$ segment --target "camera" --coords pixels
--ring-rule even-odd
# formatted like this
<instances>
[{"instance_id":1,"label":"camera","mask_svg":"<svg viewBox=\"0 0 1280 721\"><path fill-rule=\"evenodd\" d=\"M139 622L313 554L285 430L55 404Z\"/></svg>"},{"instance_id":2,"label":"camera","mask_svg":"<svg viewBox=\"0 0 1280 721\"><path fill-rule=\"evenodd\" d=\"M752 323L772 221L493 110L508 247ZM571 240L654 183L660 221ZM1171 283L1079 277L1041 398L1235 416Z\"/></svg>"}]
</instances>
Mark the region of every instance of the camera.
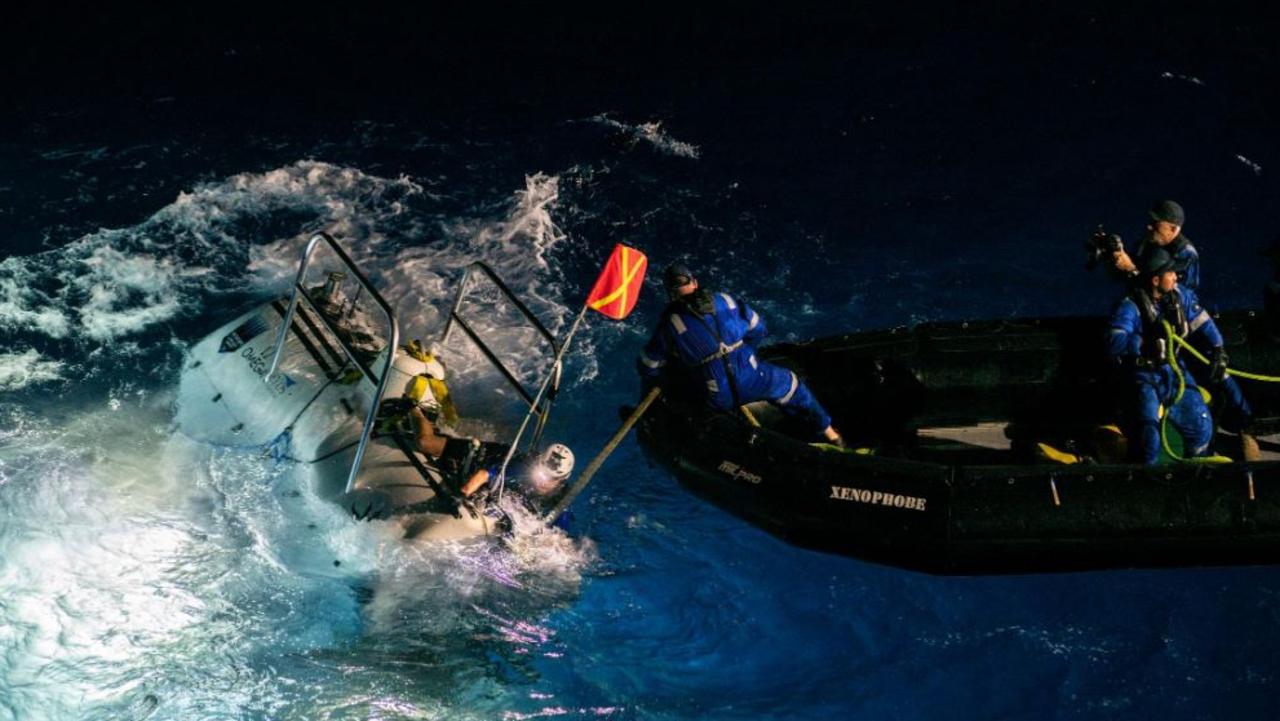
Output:
<instances>
[{"instance_id":1,"label":"camera","mask_svg":"<svg viewBox=\"0 0 1280 721\"><path fill-rule=\"evenodd\" d=\"M1085 243L1086 259L1085 268L1090 271L1101 262L1109 260L1114 253L1124 250L1123 241L1119 235L1108 232L1100 225L1097 229Z\"/></svg>"}]
</instances>

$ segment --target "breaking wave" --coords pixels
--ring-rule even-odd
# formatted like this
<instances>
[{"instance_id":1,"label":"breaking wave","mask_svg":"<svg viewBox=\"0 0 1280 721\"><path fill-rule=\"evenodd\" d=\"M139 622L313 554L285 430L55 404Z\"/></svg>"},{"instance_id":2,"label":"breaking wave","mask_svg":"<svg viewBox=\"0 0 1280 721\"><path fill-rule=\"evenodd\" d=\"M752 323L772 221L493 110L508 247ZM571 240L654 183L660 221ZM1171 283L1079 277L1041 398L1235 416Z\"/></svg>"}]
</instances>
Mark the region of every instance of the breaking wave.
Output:
<instances>
[{"instance_id":1,"label":"breaking wave","mask_svg":"<svg viewBox=\"0 0 1280 721\"><path fill-rule=\"evenodd\" d=\"M404 199L421 190L409 180L384 181L353 170L309 161L262 174L240 174L221 182L203 185L180 197L137 226L97 231L55 249L31 256L7 258L0 266L0 328L10 331L28 331L53 339L82 338L100 344L200 311L205 296L252 289L251 278L246 274L255 245L275 239L272 234L287 226L294 233L326 227L355 233L364 240L378 236L369 226L402 210Z\"/></svg>"},{"instance_id":2,"label":"breaking wave","mask_svg":"<svg viewBox=\"0 0 1280 721\"><path fill-rule=\"evenodd\" d=\"M665 132L660 121L654 121L632 125L611 118L606 114L600 114L590 118L593 122L614 130L628 139L631 145L645 143L663 154L697 160L700 156L700 148L693 144L675 139Z\"/></svg>"},{"instance_id":3,"label":"breaking wave","mask_svg":"<svg viewBox=\"0 0 1280 721\"><path fill-rule=\"evenodd\" d=\"M98 231L53 250L0 262L0 329L96 347L166 327L222 304L221 299L243 296L260 299L285 290L295 274L300 250L311 235L322 230L333 235L396 308L404 337L432 338L440 330L464 266L478 260L490 264L555 333L564 325L560 274L551 256L567 239L550 214L559 196L559 177L535 172L505 200L494 203L492 216L445 217L433 206L435 199L409 177L387 179L317 161L303 161L263 173L244 173L193 188L137 226ZM517 332L504 349L527 361L520 374L534 376L545 371L545 360L515 352L533 342L510 323L494 315L493 330ZM46 364L33 378L46 377L54 367Z\"/></svg>"},{"instance_id":4,"label":"breaking wave","mask_svg":"<svg viewBox=\"0 0 1280 721\"><path fill-rule=\"evenodd\" d=\"M10 353L0 354L0 390L14 391L32 385L61 380L65 364L60 361L46 359L37 351L30 349L20 353Z\"/></svg>"}]
</instances>

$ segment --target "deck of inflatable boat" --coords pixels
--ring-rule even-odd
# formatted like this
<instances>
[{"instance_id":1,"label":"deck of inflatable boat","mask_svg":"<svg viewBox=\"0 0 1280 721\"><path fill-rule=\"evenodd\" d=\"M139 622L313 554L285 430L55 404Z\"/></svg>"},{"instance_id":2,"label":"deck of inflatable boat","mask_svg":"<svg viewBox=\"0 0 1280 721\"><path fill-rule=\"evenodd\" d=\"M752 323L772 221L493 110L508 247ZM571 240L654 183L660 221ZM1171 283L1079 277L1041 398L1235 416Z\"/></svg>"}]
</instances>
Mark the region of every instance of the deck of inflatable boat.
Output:
<instances>
[{"instance_id":1,"label":"deck of inflatable boat","mask_svg":"<svg viewBox=\"0 0 1280 721\"><path fill-rule=\"evenodd\" d=\"M918 430L920 453L940 460L948 456L965 457L985 456L987 464L1014 463L1020 462L1013 457L1014 450L1007 430L1009 424L992 422L965 426L923 428ZM1280 433L1258 437L1263 462L1280 461ZM1234 444L1234 436L1219 431L1215 440L1218 446L1230 446Z\"/></svg>"}]
</instances>

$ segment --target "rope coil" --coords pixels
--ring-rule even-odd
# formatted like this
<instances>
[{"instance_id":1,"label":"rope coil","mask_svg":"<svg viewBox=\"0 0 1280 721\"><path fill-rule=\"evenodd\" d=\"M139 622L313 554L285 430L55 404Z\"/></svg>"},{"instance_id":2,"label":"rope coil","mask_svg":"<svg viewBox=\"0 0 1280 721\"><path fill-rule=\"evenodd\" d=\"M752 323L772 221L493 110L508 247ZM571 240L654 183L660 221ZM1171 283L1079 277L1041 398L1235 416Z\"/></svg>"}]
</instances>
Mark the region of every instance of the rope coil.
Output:
<instances>
[{"instance_id":1,"label":"rope coil","mask_svg":"<svg viewBox=\"0 0 1280 721\"><path fill-rule=\"evenodd\" d=\"M1182 398L1186 389L1186 380L1176 356L1176 347L1180 346L1198 360L1207 365L1212 365L1211 361L1207 358L1182 337L1176 334L1168 321L1162 319L1161 322L1165 330L1168 341L1166 345L1166 359L1178 380L1178 391L1169 408L1162 416L1160 430L1160 438L1164 450L1174 461L1189 463L1228 463L1232 460L1218 455L1190 458L1184 458L1173 451L1167 439L1168 418L1172 409ZM1227 368L1227 375L1265 382L1280 382L1280 377L1245 372Z\"/></svg>"}]
</instances>

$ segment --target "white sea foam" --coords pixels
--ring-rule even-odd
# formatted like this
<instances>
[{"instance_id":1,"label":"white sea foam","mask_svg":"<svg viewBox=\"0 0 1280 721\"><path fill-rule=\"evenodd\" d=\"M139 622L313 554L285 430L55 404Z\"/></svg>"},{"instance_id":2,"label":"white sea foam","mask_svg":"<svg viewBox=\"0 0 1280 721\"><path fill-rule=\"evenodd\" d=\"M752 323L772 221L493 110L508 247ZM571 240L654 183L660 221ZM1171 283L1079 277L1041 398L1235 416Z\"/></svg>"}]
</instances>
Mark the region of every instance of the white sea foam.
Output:
<instances>
[{"instance_id":1,"label":"white sea foam","mask_svg":"<svg viewBox=\"0 0 1280 721\"><path fill-rule=\"evenodd\" d=\"M660 120L632 125L618 121L602 113L591 118L591 121L613 129L628 137L632 144L642 142L646 143L664 154L691 159L698 159L700 155L700 147L674 138L664 132Z\"/></svg>"},{"instance_id":2,"label":"white sea foam","mask_svg":"<svg viewBox=\"0 0 1280 721\"><path fill-rule=\"evenodd\" d=\"M458 218L441 227L439 241L429 244L419 244L403 249L378 274L386 295L396 300L408 333L421 334L440 329L461 270L471 262L482 261L491 267L519 293L532 309L553 325L561 322L558 313L562 299L557 297L559 276L549 260L550 252L567 238L550 215L559 197L559 177L536 173L525 178L525 187L514 192L505 212L498 217Z\"/></svg>"},{"instance_id":3,"label":"white sea foam","mask_svg":"<svg viewBox=\"0 0 1280 721\"><path fill-rule=\"evenodd\" d=\"M1166 71L1161 73L1161 78L1171 80L1178 80L1202 87L1206 85L1200 78L1183 74L1179 74Z\"/></svg>"},{"instance_id":4,"label":"white sea foam","mask_svg":"<svg viewBox=\"0 0 1280 721\"><path fill-rule=\"evenodd\" d=\"M289 245L323 227L357 241L356 259L376 257L383 237L378 225L405 212L405 201L422 190L406 177L387 181L355 170L312 161L304 161L263 173L246 173L192 188L135 227L97 231L52 250L26 257L7 258L0 266L0 328L12 331L31 331L55 338L82 338L101 344L149 329L198 309L203 296L229 291L255 290L264 284L282 286L297 258L270 252L279 244ZM290 235L285 239L254 237L263 223L282 216L292 219ZM265 242L265 251L251 252ZM266 272L256 277L246 271Z\"/></svg>"},{"instance_id":5,"label":"white sea foam","mask_svg":"<svg viewBox=\"0 0 1280 721\"><path fill-rule=\"evenodd\" d=\"M403 248L391 262L383 261L374 267L375 281L396 306L404 338L435 339L443 327L465 266L477 260L490 266L556 337L562 335L569 316L566 306L576 304L582 298L566 299L565 281L551 259L554 251L568 240L551 215L560 197L560 177L537 172L525 178L525 186L514 191L504 210L493 217L457 218L443 225L435 242ZM550 369L551 348L483 276L476 276L461 311L480 335L526 385L535 386ZM507 393L501 381L495 382L487 361L462 333L454 333L443 353L457 379L472 382L471 392ZM588 373L594 368L594 359L585 343L576 347Z\"/></svg>"},{"instance_id":6,"label":"white sea foam","mask_svg":"<svg viewBox=\"0 0 1280 721\"><path fill-rule=\"evenodd\" d=\"M1262 166L1258 163L1257 163L1243 155L1237 153L1236 159L1247 166L1253 171L1255 175L1261 175L1263 170Z\"/></svg>"},{"instance_id":7,"label":"white sea foam","mask_svg":"<svg viewBox=\"0 0 1280 721\"><path fill-rule=\"evenodd\" d=\"M528 610L545 607L549 600L571 598L577 594L583 570L595 561L597 551L591 541L575 541L558 529L548 528L514 496L508 495L502 504L513 522L513 532L501 544L486 539L456 543L387 543L381 549L377 563L377 586L366 613L375 634L394 635L407 626L420 628L424 621L435 627L432 634L460 630L441 627L442 619L457 619L456 624L483 622L520 653L529 652L545 645L553 633L526 620Z\"/></svg>"},{"instance_id":8,"label":"white sea foam","mask_svg":"<svg viewBox=\"0 0 1280 721\"><path fill-rule=\"evenodd\" d=\"M12 391L36 384L60 380L65 366L64 362L44 358L37 350L30 349L23 352L0 354L0 390Z\"/></svg>"},{"instance_id":9,"label":"white sea foam","mask_svg":"<svg viewBox=\"0 0 1280 721\"><path fill-rule=\"evenodd\" d=\"M169 434L167 395L138 393L124 386L109 393L117 409L79 403L47 409L53 420L12 417L12 407L0 407L4 430L0 430L0 721L38 721L67 718L126 718L130 709L156 709L167 718L258 715L265 697L309 717L351 700L351 687L326 683L335 675L365 679L403 672L395 659L424 645L451 658L469 658L480 644L516 654L540 652L554 641L541 620L548 609L573 597L594 551L519 514L512 549L493 543L403 544L390 523L357 523L308 491L289 466L274 466L254 452L206 447ZM358 640L368 650L338 671L327 667L324 655ZM467 678L471 663L462 664L460 681L443 669L440 697ZM353 587L366 587L374 579L367 604Z\"/></svg>"},{"instance_id":10,"label":"white sea foam","mask_svg":"<svg viewBox=\"0 0 1280 721\"><path fill-rule=\"evenodd\" d=\"M7 330L33 330L53 338L65 338L70 330L71 324L61 303L36 287L34 281L42 267L23 258L11 257L0 263L0 328Z\"/></svg>"},{"instance_id":11,"label":"white sea foam","mask_svg":"<svg viewBox=\"0 0 1280 721\"><path fill-rule=\"evenodd\" d=\"M182 280L197 278L203 275L200 269L179 269L171 258L159 258L146 254L128 254L106 245L92 249L75 270L64 274L64 281L78 286L87 292L87 297L77 309L82 332L93 340L106 341L140 330L175 316L181 308L182 300L179 289Z\"/></svg>"}]
</instances>

